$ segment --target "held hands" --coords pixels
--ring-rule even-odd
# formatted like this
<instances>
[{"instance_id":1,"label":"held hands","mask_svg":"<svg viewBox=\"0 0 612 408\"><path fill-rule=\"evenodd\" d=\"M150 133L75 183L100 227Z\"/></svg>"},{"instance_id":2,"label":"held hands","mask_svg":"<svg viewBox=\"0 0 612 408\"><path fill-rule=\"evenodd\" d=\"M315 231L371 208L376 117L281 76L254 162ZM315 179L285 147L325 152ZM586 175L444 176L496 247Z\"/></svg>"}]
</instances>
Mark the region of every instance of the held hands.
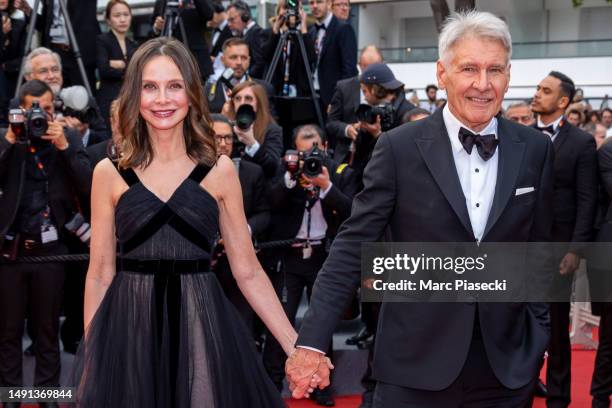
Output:
<instances>
[{"instance_id":1,"label":"held hands","mask_svg":"<svg viewBox=\"0 0 612 408\"><path fill-rule=\"evenodd\" d=\"M330 183L330 178L329 173L327 167L323 166L320 174L313 178L307 176L302 174L302 176L308 184L315 186L320 187L320 189L324 191L329 187Z\"/></svg>"},{"instance_id":2,"label":"held hands","mask_svg":"<svg viewBox=\"0 0 612 408\"><path fill-rule=\"evenodd\" d=\"M288 358L285 366L285 370L290 389L294 398L298 399L308 397L316 387L323 389L330 385L330 372L334 367L329 359L322 353L312 350L301 348L297 348Z\"/></svg>"},{"instance_id":3,"label":"held hands","mask_svg":"<svg viewBox=\"0 0 612 408\"><path fill-rule=\"evenodd\" d=\"M374 137L374 138L378 138L381 135L382 131L381 123L381 119L380 115L377 115L377 119L375 123L374 124L370 124L365 122L360 122L360 128L364 130Z\"/></svg>"},{"instance_id":4,"label":"held hands","mask_svg":"<svg viewBox=\"0 0 612 408\"><path fill-rule=\"evenodd\" d=\"M580 264L580 258L576 253L568 252L562 259L559 268L559 273L562 275L567 275L572 273L576 271Z\"/></svg>"},{"instance_id":5,"label":"held hands","mask_svg":"<svg viewBox=\"0 0 612 408\"><path fill-rule=\"evenodd\" d=\"M253 130L253 126L250 126L246 131L241 129L236 126L235 125L233 129L239 141L249 147L256 143L256 141Z\"/></svg>"},{"instance_id":6,"label":"held hands","mask_svg":"<svg viewBox=\"0 0 612 408\"><path fill-rule=\"evenodd\" d=\"M53 121L48 123L48 128L47 133L41 137L44 140L50 141L58 150L66 150L69 146L69 145L64 133L64 126L59 121Z\"/></svg>"}]
</instances>

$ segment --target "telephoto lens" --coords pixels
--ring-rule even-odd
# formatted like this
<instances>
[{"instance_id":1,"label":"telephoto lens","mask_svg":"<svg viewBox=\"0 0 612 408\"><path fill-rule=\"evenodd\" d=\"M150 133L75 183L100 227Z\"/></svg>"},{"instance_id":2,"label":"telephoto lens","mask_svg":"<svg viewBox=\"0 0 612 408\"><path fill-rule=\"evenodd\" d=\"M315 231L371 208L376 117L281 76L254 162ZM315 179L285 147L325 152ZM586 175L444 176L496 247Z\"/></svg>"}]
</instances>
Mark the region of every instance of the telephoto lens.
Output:
<instances>
[{"instance_id":1,"label":"telephoto lens","mask_svg":"<svg viewBox=\"0 0 612 408\"><path fill-rule=\"evenodd\" d=\"M236 126L240 129L244 131L248 130L251 126L255 120L256 116L255 112L252 106L248 104L242 104L238 109L236 113Z\"/></svg>"}]
</instances>

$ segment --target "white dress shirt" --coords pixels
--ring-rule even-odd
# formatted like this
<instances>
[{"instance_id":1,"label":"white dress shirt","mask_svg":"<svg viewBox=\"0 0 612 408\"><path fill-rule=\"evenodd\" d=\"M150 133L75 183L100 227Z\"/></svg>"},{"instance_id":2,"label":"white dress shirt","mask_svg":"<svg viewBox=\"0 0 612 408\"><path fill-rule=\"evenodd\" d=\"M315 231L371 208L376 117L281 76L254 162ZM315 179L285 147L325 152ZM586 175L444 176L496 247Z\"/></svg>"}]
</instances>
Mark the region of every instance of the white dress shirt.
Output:
<instances>
[{"instance_id":1,"label":"white dress shirt","mask_svg":"<svg viewBox=\"0 0 612 408\"><path fill-rule=\"evenodd\" d=\"M562 115L561 115L551 123L545 124L541 121L540 117L538 117L537 122L537 126L541 128L550 126L552 125L554 130L552 135L550 135L552 141L554 142L559 132L559 127L560 123L564 116ZM545 132L541 132L546 134L548 134Z\"/></svg>"},{"instance_id":2,"label":"white dress shirt","mask_svg":"<svg viewBox=\"0 0 612 408\"><path fill-rule=\"evenodd\" d=\"M497 179L499 148L488 161L482 160L475 145L470 155L466 152L459 138L459 131L462 126L476 134L493 134L497 137L497 120L494 116L487 126L480 132L476 132L458 120L451 112L448 103L443 110L443 118L451 143L454 161L465 198L471 225L475 237L478 242L482 239L493 201Z\"/></svg>"},{"instance_id":3,"label":"white dress shirt","mask_svg":"<svg viewBox=\"0 0 612 408\"><path fill-rule=\"evenodd\" d=\"M297 235L296 236L297 239L308 239L311 241L321 241L326 237L327 226L322 209L321 202L324 199L331 189L333 185L330 180L329 186L326 189L319 192L319 200L316 201L310 211L311 225L310 230L310 234L308 234L308 210L306 209L307 203L305 203L305 208L301 225ZM290 174L287 171L284 176L285 186L289 189L296 187L297 181L292 179Z\"/></svg>"}]
</instances>

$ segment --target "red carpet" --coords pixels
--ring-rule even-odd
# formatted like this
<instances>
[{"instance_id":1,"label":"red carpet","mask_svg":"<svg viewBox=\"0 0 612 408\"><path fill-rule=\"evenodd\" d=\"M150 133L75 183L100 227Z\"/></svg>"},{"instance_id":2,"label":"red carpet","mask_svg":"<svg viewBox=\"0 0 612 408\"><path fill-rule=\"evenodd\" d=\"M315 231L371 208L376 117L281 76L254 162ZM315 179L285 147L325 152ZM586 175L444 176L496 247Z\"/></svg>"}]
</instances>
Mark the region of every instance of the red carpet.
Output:
<instances>
[{"instance_id":1,"label":"red carpet","mask_svg":"<svg viewBox=\"0 0 612 408\"><path fill-rule=\"evenodd\" d=\"M574 350L572 354L572 400L571 408L589 408L591 403L589 393L591 377L595 358L595 351L587 350ZM340 397L336 398L336 408L357 408L361 401L360 396L351 396L347 397ZM314 402L302 400L289 400L289 408L313 408L318 407ZM533 408L545 408L545 403L543 399L536 399ZM541 378L545 378L545 366Z\"/></svg>"}]
</instances>

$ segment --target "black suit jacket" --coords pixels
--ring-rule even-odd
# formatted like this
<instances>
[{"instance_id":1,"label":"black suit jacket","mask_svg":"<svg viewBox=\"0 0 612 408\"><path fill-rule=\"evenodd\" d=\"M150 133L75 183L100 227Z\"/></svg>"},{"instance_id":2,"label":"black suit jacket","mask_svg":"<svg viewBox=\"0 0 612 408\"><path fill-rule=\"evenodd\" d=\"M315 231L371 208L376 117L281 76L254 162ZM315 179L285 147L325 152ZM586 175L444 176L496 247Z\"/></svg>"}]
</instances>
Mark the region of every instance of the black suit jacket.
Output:
<instances>
[{"instance_id":1,"label":"black suit jacket","mask_svg":"<svg viewBox=\"0 0 612 408\"><path fill-rule=\"evenodd\" d=\"M96 96L101 111L105 118L109 116L110 104L118 95L123 82L125 71L110 67L110 60L123 60L128 63L138 46L134 41L126 38L126 54L125 57L116 37L112 31L109 32L101 34L97 37L97 45L96 64L99 72L100 80L100 86Z\"/></svg>"},{"instance_id":2,"label":"black suit jacket","mask_svg":"<svg viewBox=\"0 0 612 408\"><path fill-rule=\"evenodd\" d=\"M298 185L288 190L284 183L284 171L279 173L270 188L270 200L273 212L273 220L270 232L271 240L281 240L295 238L301 226L304 214L304 210L307 197L305 190ZM328 226L326 235L329 239L334 237L340 224L347 219L350 214L353 198L357 191L358 185L354 172L344 164L340 166L331 159L327 159L324 164L328 169L332 186L329 192L321 201L322 208L324 217Z\"/></svg>"},{"instance_id":3,"label":"black suit jacket","mask_svg":"<svg viewBox=\"0 0 612 408\"><path fill-rule=\"evenodd\" d=\"M54 154L51 159L56 164L49 169L49 203L53 215L58 227L63 226L77 209L75 198L89 197L91 187L92 171L91 166L79 135L71 130L65 130L69 146L65 151L54 150ZM12 224L16 216L22 193L19 188L25 177L25 161L27 145L23 144L11 144L3 137L7 131L3 130L0 134L0 247L4 239L5 234Z\"/></svg>"},{"instance_id":4,"label":"black suit jacket","mask_svg":"<svg viewBox=\"0 0 612 408\"><path fill-rule=\"evenodd\" d=\"M333 136L336 141L336 151L334 154L334 158L341 161L348 150L348 145L350 145L350 139L345 138L345 130L348 125L357 122L357 118L355 113L360 103L360 87L359 76L341 80L337 82L335 90L331 100L327 121L326 129L328 136Z\"/></svg>"},{"instance_id":5,"label":"black suit jacket","mask_svg":"<svg viewBox=\"0 0 612 408\"><path fill-rule=\"evenodd\" d=\"M202 78L206 79L209 75L213 73L212 64L210 57L210 51L205 39L207 22L212 19L213 13L212 1L208 0L193 0L194 8L185 9L181 11L181 17L183 21L189 48L196 58L200 69ZM167 0L156 0L152 17L152 24L158 16L164 17L164 13ZM178 26L174 34L177 39L182 40L182 36Z\"/></svg>"},{"instance_id":6,"label":"black suit jacket","mask_svg":"<svg viewBox=\"0 0 612 408\"><path fill-rule=\"evenodd\" d=\"M262 168L257 164L244 160L240 160L239 169L239 178L242 190L244 208L247 222L251 229L252 236L256 238L260 237L267 229L270 221L270 206L266 194L266 180Z\"/></svg>"},{"instance_id":7,"label":"black suit jacket","mask_svg":"<svg viewBox=\"0 0 612 408\"><path fill-rule=\"evenodd\" d=\"M390 240L397 242L475 242L441 109L428 118L396 128L380 137L364 176L364 190L355 197L350 218L343 224L331 248L330 254L318 275L308 311L302 323L297 345L325 350L341 315L360 283L360 243L378 241L386 232ZM441 390L449 386L458 376L466 360L472 337L477 309L485 349L494 374L505 387L516 389L533 380L539 370L539 363L549 340L548 309L545 303L384 303L380 313L372 374L376 380L411 388L430 390ZM545 242L550 240L552 220L553 145L534 130L500 118L498 124L499 150L498 176L492 206L482 242ZM515 189L533 185L535 191L515 197ZM553 261L548 257L547 272L552 275Z\"/></svg>"},{"instance_id":8,"label":"black suit jacket","mask_svg":"<svg viewBox=\"0 0 612 408\"><path fill-rule=\"evenodd\" d=\"M553 143L555 152L554 171L553 228L552 239L557 242L573 242L571 249L580 252L585 246L577 243L584 243L593 240L593 229L598 203L598 177L596 144L593 137L589 134L565 121L564 121Z\"/></svg>"},{"instance_id":9,"label":"black suit jacket","mask_svg":"<svg viewBox=\"0 0 612 408\"><path fill-rule=\"evenodd\" d=\"M342 79L350 78L358 74L357 67L357 42L355 34L352 28L349 24L342 22L333 16L331 21L326 31L321 52L318 58L318 77L320 88L320 93L321 101L326 110L327 105L331 102L332 96L337 82ZM312 26L308 30L314 44L316 42L317 34L316 27Z\"/></svg>"},{"instance_id":10,"label":"black suit jacket","mask_svg":"<svg viewBox=\"0 0 612 408\"><path fill-rule=\"evenodd\" d=\"M249 29L243 39L248 43L251 58L250 62L249 75L254 78L263 79L266 67L266 60L264 59L263 48L264 43L267 41L267 35L264 29L256 23L256 24Z\"/></svg>"},{"instance_id":11,"label":"black suit jacket","mask_svg":"<svg viewBox=\"0 0 612 408\"><path fill-rule=\"evenodd\" d=\"M226 100L224 93L224 88L220 79L216 83L212 84L209 81L206 85L205 89L207 97L209 110L212 113L221 113ZM254 78L248 78L261 85L265 89L268 96L268 100L271 113L273 117L276 117L276 113L273 102L273 98L274 92L271 84L262 80Z\"/></svg>"},{"instance_id":12,"label":"black suit jacket","mask_svg":"<svg viewBox=\"0 0 612 408\"><path fill-rule=\"evenodd\" d=\"M74 31L75 36L81 53L84 65L89 66L95 65L96 59L96 37L100 32L100 28L97 19L97 0L66 0L67 9ZM46 0L41 3L43 3L42 14L37 20L36 28L41 32L42 39L41 44L46 47L50 47L51 39L49 35L49 31L52 25L53 19L53 0Z\"/></svg>"},{"instance_id":13,"label":"black suit jacket","mask_svg":"<svg viewBox=\"0 0 612 408\"><path fill-rule=\"evenodd\" d=\"M221 32L217 41L213 46L212 44L210 55L214 57L216 57L222 52L222 48L225 41L228 39L233 37L231 30L228 24L226 24L224 28ZM211 37L211 42L212 40L212 35Z\"/></svg>"}]
</instances>

